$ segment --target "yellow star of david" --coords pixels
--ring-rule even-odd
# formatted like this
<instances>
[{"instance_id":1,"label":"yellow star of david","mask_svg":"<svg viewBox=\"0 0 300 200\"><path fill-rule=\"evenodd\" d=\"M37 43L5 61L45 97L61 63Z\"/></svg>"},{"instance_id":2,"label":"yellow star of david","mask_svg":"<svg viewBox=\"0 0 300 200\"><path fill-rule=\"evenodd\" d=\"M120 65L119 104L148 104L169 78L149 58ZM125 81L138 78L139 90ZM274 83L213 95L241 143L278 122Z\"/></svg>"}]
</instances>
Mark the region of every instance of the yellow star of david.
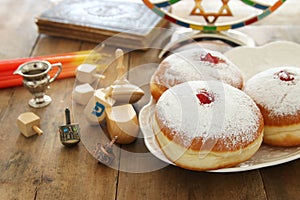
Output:
<instances>
[{"instance_id":1,"label":"yellow star of david","mask_svg":"<svg viewBox=\"0 0 300 200\"><path fill-rule=\"evenodd\" d=\"M202 1L204 0L195 0L195 6L191 12L190 15L194 15L203 16L205 20L208 24L214 24L220 16L233 16L231 11L228 5L229 0L220 0L222 1L222 5L218 12L206 12L203 7L202 5Z\"/></svg>"}]
</instances>

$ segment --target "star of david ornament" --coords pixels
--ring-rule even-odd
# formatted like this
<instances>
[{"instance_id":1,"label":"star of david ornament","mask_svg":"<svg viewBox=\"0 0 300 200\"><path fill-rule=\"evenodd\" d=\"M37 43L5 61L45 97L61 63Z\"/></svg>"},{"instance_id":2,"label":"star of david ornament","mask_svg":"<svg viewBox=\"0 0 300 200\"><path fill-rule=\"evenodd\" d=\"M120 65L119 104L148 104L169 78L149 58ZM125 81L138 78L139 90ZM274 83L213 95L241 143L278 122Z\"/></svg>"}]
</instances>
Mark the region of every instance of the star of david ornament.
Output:
<instances>
[{"instance_id":1,"label":"star of david ornament","mask_svg":"<svg viewBox=\"0 0 300 200\"><path fill-rule=\"evenodd\" d=\"M221 0L222 4L222 5L218 10L217 12L206 12L202 5L202 1L204 0L195 0L195 6L191 12L190 15L194 15L203 16L205 20L208 24L214 24L220 16L233 16L232 12L231 11L229 6L228 5L229 0Z\"/></svg>"}]
</instances>

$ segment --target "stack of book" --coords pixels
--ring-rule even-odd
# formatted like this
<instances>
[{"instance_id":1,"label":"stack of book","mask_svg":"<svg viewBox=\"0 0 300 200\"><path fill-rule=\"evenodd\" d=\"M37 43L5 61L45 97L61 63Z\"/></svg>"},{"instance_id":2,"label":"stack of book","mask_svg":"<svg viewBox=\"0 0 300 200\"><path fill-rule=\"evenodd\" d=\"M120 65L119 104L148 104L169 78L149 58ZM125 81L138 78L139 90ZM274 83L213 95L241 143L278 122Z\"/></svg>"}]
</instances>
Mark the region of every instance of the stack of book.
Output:
<instances>
[{"instance_id":1,"label":"stack of book","mask_svg":"<svg viewBox=\"0 0 300 200\"><path fill-rule=\"evenodd\" d=\"M161 33L159 28L167 27L168 22L154 13L141 2L118 0L64 0L44 12L36 18L36 23L38 27L39 33L69 38L98 43L103 42L109 45L134 49L146 49L158 38Z\"/></svg>"}]
</instances>

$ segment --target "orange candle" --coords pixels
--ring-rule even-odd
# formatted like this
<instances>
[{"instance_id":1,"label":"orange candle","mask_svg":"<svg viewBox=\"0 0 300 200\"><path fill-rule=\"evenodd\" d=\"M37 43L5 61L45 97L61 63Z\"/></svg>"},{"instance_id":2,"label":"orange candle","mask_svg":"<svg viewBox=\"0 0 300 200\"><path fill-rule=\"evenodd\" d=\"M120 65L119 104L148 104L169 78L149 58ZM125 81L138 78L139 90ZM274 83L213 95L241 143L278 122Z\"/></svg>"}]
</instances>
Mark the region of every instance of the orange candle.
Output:
<instances>
[{"instance_id":1,"label":"orange candle","mask_svg":"<svg viewBox=\"0 0 300 200\"><path fill-rule=\"evenodd\" d=\"M67 53L50 55L34 57L22 58L13 59L9 60L0 60L0 72L7 71L13 71L17 69L19 65L23 64L23 63L35 60L45 60L51 63L54 63L61 62L62 64L68 62L72 62L75 64L80 64L85 61L84 60L88 58L88 57L92 51L88 50L89 51L82 51Z\"/></svg>"},{"instance_id":2,"label":"orange candle","mask_svg":"<svg viewBox=\"0 0 300 200\"><path fill-rule=\"evenodd\" d=\"M59 54L44 56L32 57L26 58L22 58L7 60L0 60L0 88L4 88L9 87L18 86L22 85L22 78L18 75L14 75L13 72L23 63L35 60L45 60L53 64L58 62L62 63L62 71L58 77L58 79L63 78L75 77L77 67L81 64L85 62L94 62L96 63L104 58L110 57L110 55L103 53L98 53L93 51L87 50L89 51L80 51L76 52ZM56 70L54 69L49 72L49 75L52 76L55 74Z\"/></svg>"}]
</instances>

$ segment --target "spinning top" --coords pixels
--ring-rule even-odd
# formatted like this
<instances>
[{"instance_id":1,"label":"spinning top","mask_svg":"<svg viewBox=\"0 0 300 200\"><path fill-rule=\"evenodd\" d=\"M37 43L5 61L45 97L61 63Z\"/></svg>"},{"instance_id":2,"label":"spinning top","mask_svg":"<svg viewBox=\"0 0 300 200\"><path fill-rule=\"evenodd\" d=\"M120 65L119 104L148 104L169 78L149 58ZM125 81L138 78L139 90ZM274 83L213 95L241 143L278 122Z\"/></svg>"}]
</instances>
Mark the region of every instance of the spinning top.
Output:
<instances>
[{"instance_id":1,"label":"spinning top","mask_svg":"<svg viewBox=\"0 0 300 200\"><path fill-rule=\"evenodd\" d=\"M22 113L17 119L17 125L20 131L25 137L29 137L36 134L41 135L43 134L43 131L39 128L40 124L40 117L35 114L31 112L25 112L27 113Z\"/></svg>"},{"instance_id":2,"label":"spinning top","mask_svg":"<svg viewBox=\"0 0 300 200\"><path fill-rule=\"evenodd\" d=\"M90 84L86 83L76 86L75 88L72 95L74 101L79 104L82 105L86 105L89 101L93 95L94 93L94 89Z\"/></svg>"},{"instance_id":3,"label":"spinning top","mask_svg":"<svg viewBox=\"0 0 300 200\"><path fill-rule=\"evenodd\" d=\"M100 143L98 143L94 152L95 155L97 160L98 160L102 163L108 165L110 165L113 161L115 157L114 153L113 152L113 147L112 147L116 140L117 140L117 136L115 136L110 143L107 143L104 145Z\"/></svg>"},{"instance_id":4,"label":"spinning top","mask_svg":"<svg viewBox=\"0 0 300 200\"><path fill-rule=\"evenodd\" d=\"M76 72L76 79L81 82L83 83L87 83L91 84L97 80L98 79L104 78L104 76L96 74L97 67L96 65L88 64L84 64L86 63L79 65Z\"/></svg>"},{"instance_id":5,"label":"spinning top","mask_svg":"<svg viewBox=\"0 0 300 200\"><path fill-rule=\"evenodd\" d=\"M96 90L94 94L94 102L93 109L90 111L89 112L92 116L97 118L99 123L100 123L104 120L106 115L105 113L105 109L108 108L112 107L115 103L115 100L110 97L112 89L113 88L109 87L105 89L103 88Z\"/></svg>"},{"instance_id":6,"label":"spinning top","mask_svg":"<svg viewBox=\"0 0 300 200\"><path fill-rule=\"evenodd\" d=\"M77 123L71 123L70 111L67 107L65 110L65 112L66 124L59 126L59 131L61 143L66 146L69 147L75 146L76 144L80 142L80 138L79 131L80 131L79 124Z\"/></svg>"},{"instance_id":7,"label":"spinning top","mask_svg":"<svg viewBox=\"0 0 300 200\"><path fill-rule=\"evenodd\" d=\"M123 64L124 57L124 53L122 49L117 49L115 52L115 56L117 60L118 64L117 62L117 79L114 84L119 84L118 82L122 82L120 84L122 84L123 80L126 84L127 83L127 79L125 77L125 68Z\"/></svg>"},{"instance_id":8,"label":"spinning top","mask_svg":"<svg viewBox=\"0 0 300 200\"><path fill-rule=\"evenodd\" d=\"M115 143L122 144L128 144L133 142L136 140L139 130L139 125L137 115L132 105L130 104L125 104L123 105L110 107L105 109L106 116L106 120L108 132L111 138L116 137L117 135L118 139Z\"/></svg>"},{"instance_id":9,"label":"spinning top","mask_svg":"<svg viewBox=\"0 0 300 200\"><path fill-rule=\"evenodd\" d=\"M111 97L116 100L119 104L129 103L131 104L136 102L141 99L144 94L144 92L142 89L135 85L130 83L125 77L126 70L123 64L123 60L124 54L122 49L117 49L115 52L115 56L117 60L117 78L110 87L112 88L112 93L111 91L110 97Z\"/></svg>"}]
</instances>

